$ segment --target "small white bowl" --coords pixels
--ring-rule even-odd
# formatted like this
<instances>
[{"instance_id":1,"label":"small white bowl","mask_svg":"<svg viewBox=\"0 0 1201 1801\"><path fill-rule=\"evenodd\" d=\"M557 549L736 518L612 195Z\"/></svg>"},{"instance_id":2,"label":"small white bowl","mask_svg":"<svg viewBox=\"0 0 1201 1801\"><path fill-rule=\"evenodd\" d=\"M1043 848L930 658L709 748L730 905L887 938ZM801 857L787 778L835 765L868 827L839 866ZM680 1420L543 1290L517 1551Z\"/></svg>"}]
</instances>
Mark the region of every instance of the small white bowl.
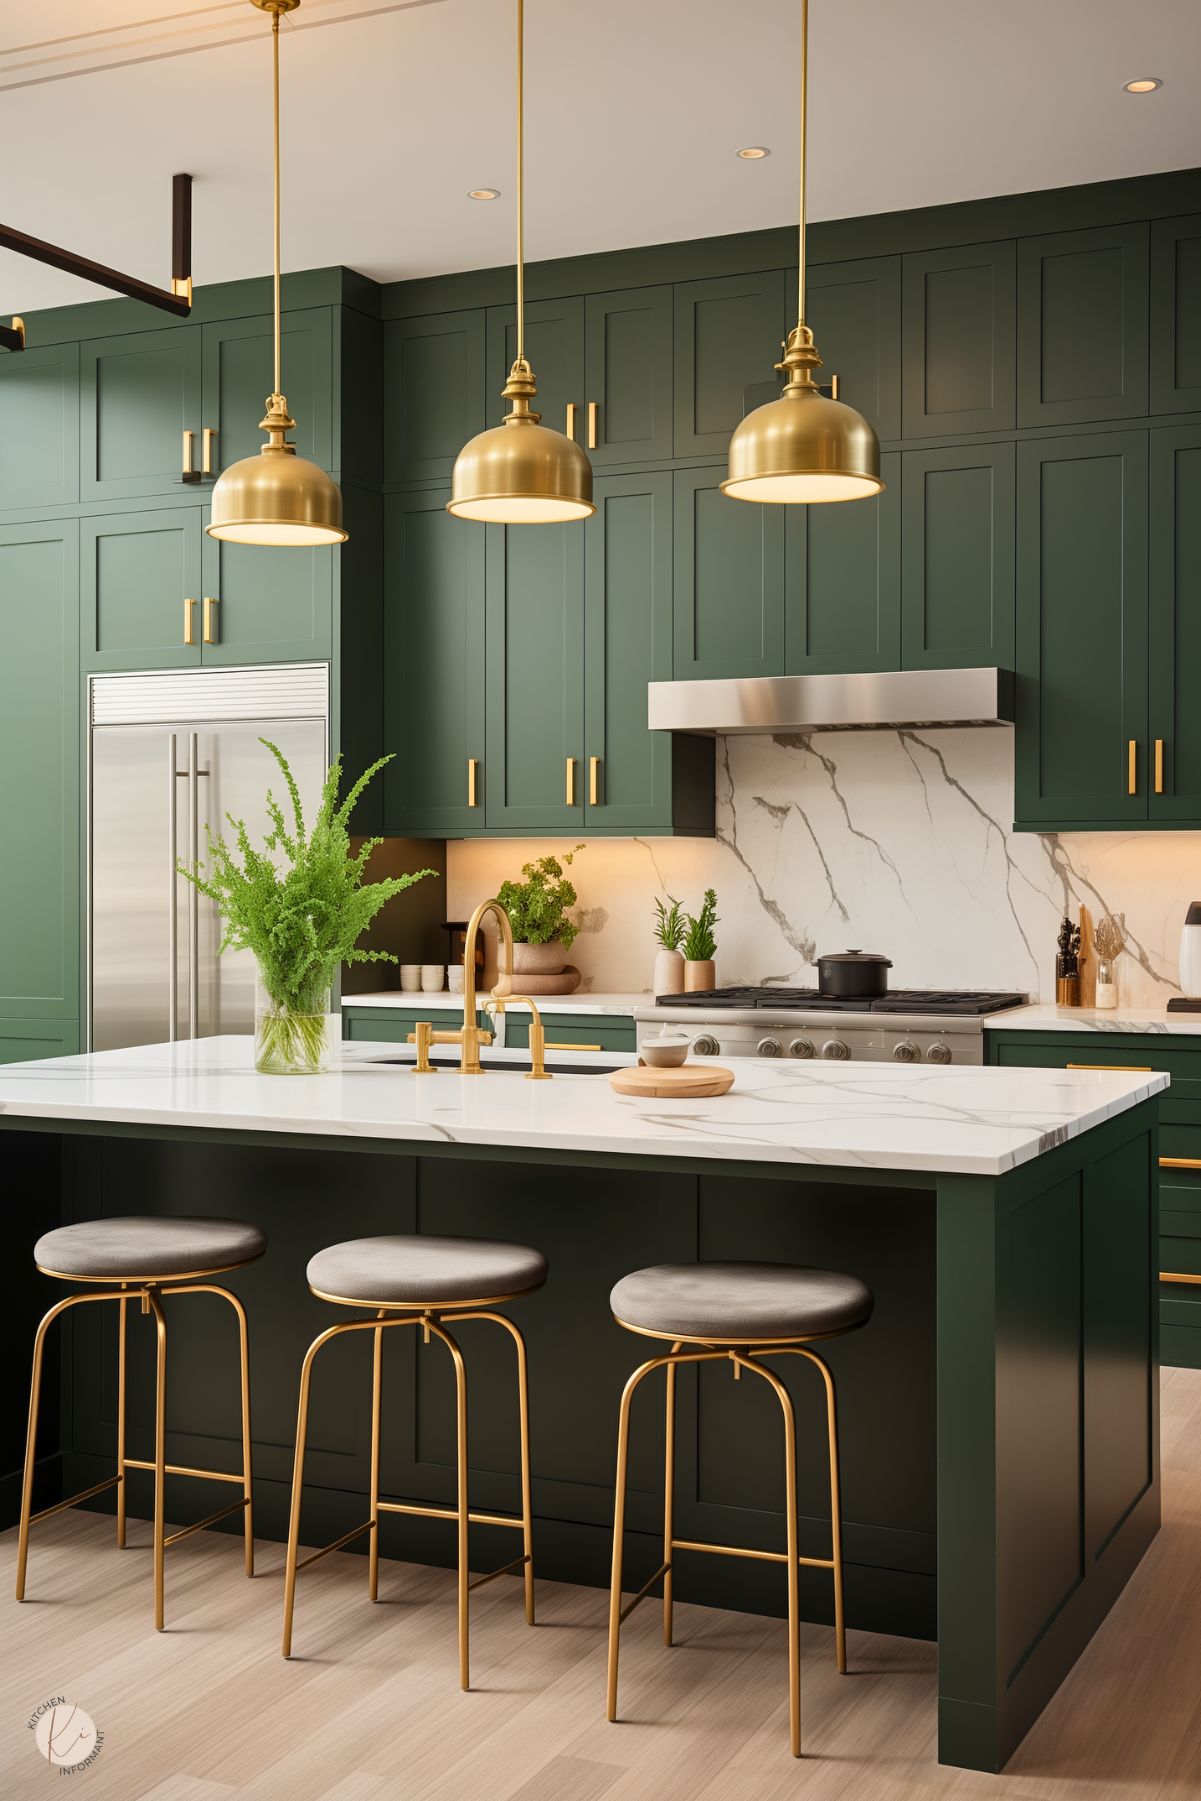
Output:
<instances>
[{"instance_id":1,"label":"small white bowl","mask_svg":"<svg viewBox=\"0 0 1201 1801\"><path fill-rule=\"evenodd\" d=\"M439 964L427 964L421 966L421 990L428 993L441 992L445 981L446 966Z\"/></svg>"},{"instance_id":2,"label":"small white bowl","mask_svg":"<svg viewBox=\"0 0 1201 1801\"><path fill-rule=\"evenodd\" d=\"M657 1068L669 1068L680 1067L686 1062L691 1045L691 1039L684 1033L657 1034L642 1040L639 1045L639 1056L646 1065Z\"/></svg>"}]
</instances>

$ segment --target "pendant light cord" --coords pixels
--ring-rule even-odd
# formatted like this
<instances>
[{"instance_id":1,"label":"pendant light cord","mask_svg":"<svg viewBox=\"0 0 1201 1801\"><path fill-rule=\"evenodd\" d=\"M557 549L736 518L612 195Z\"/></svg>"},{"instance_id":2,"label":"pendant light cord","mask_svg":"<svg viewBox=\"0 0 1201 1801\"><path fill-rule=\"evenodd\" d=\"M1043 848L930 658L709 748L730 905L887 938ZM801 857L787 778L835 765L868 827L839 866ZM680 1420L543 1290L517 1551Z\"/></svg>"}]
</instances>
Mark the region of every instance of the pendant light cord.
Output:
<instances>
[{"instance_id":1,"label":"pendant light cord","mask_svg":"<svg viewBox=\"0 0 1201 1801\"><path fill-rule=\"evenodd\" d=\"M808 0L800 0L801 33L800 56L800 129L799 180L800 195L798 276L798 322L803 325L805 321L806 274L806 161L807 139L807 71L808 49Z\"/></svg>"},{"instance_id":2,"label":"pendant light cord","mask_svg":"<svg viewBox=\"0 0 1201 1801\"><path fill-rule=\"evenodd\" d=\"M273 298L274 318L274 394L280 394L282 377L281 360L281 215L280 192L280 110L279 43L280 14L277 9L272 16L273 44L273 143L274 165L274 282Z\"/></svg>"},{"instance_id":3,"label":"pendant light cord","mask_svg":"<svg viewBox=\"0 0 1201 1801\"><path fill-rule=\"evenodd\" d=\"M517 25L517 271L516 357L518 362L524 362L524 32L524 0L516 0Z\"/></svg>"}]
</instances>

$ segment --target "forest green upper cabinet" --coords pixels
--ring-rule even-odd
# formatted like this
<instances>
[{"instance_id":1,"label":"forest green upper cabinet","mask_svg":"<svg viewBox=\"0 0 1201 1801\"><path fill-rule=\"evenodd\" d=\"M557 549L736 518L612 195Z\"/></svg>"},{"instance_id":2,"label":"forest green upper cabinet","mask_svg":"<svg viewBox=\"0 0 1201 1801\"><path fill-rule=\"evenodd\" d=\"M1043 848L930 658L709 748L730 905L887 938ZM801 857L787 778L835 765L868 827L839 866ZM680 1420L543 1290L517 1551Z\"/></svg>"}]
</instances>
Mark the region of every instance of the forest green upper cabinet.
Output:
<instances>
[{"instance_id":1,"label":"forest green upper cabinet","mask_svg":"<svg viewBox=\"0 0 1201 1801\"><path fill-rule=\"evenodd\" d=\"M771 379L785 329L785 280L781 269L761 273L706 279L677 284L674 291L675 321L674 346L674 455L680 458L724 455L730 436L744 415L747 388Z\"/></svg>"},{"instance_id":2,"label":"forest green upper cabinet","mask_svg":"<svg viewBox=\"0 0 1201 1801\"><path fill-rule=\"evenodd\" d=\"M900 666L900 582L901 458L898 452L884 452L880 462L886 488L878 497L846 503L779 508L786 518L787 603L785 671L791 675L894 670Z\"/></svg>"},{"instance_id":3,"label":"forest green upper cabinet","mask_svg":"<svg viewBox=\"0 0 1201 1801\"><path fill-rule=\"evenodd\" d=\"M903 258L903 432L905 439L1013 429L1015 421L1015 245L1010 241L909 254Z\"/></svg>"},{"instance_id":4,"label":"forest green upper cabinet","mask_svg":"<svg viewBox=\"0 0 1201 1801\"><path fill-rule=\"evenodd\" d=\"M79 485L79 350L77 344L60 344L0 355L0 511L55 507L77 501Z\"/></svg>"},{"instance_id":5,"label":"forest green upper cabinet","mask_svg":"<svg viewBox=\"0 0 1201 1801\"><path fill-rule=\"evenodd\" d=\"M525 347L539 390L533 404L544 424L559 432L567 429L569 405L575 408L572 434L580 444L584 442L582 424L584 389L584 300L580 297L527 303L525 310ZM486 424L497 425L510 409L501 392L516 354L515 308L508 306L487 309Z\"/></svg>"},{"instance_id":6,"label":"forest green upper cabinet","mask_svg":"<svg viewBox=\"0 0 1201 1801\"><path fill-rule=\"evenodd\" d=\"M584 534L579 524L487 527L486 562L487 747L484 822L489 829L518 828L532 832L574 830L583 825L585 784L583 768L583 606Z\"/></svg>"},{"instance_id":7,"label":"forest green upper cabinet","mask_svg":"<svg viewBox=\"0 0 1201 1801\"><path fill-rule=\"evenodd\" d=\"M385 503L385 595L383 643L385 743L397 755L384 772L384 820L388 832L415 835L477 830L482 826L489 779L484 738L485 698L485 525L454 518L445 511L448 487L390 496Z\"/></svg>"},{"instance_id":8,"label":"forest green upper cabinet","mask_svg":"<svg viewBox=\"0 0 1201 1801\"><path fill-rule=\"evenodd\" d=\"M217 540L203 535L203 595L197 619L204 665L228 665L328 659L332 653L334 551L331 547L274 549ZM208 524L209 510L204 509L203 523Z\"/></svg>"},{"instance_id":9,"label":"forest green upper cabinet","mask_svg":"<svg viewBox=\"0 0 1201 1801\"><path fill-rule=\"evenodd\" d=\"M274 337L270 315L203 325L202 331L202 399L198 423L216 432L210 472L215 477L240 459L257 455L265 440L259 425L274 385ZM283 313L281 329L282 382L297 427L290 435L298 454L329 470L334 466L332 346L332 316L329 307Z\"/></svg>"},{"instance_id":10,"label":"forest green upper cabinet","mask_svg":"<svg viewBox=\"0 0 1201 1801\"><path fill-rule=\"evenodd\" d=\"M1149 612L1150 616L1149 729L1151 748L1150 819L1196 826L1201 820L1201 705L1197 704L1201 664L1201 425L1154 428L1150 433L1150 519ZM1156 781L1156 740L1162 743L1162 777Z\"/></svg>"},{"instance_id":11,"label":"forest green upper cabinet","mask_svg":"<svg viewBox=\"0 0 1201 1801\"><path fill-rule=\"evenodd\" d=\"M1147 432L1131 431L1025 441L1018 445L1018 596L1017 629L1016 811L1018 826L1067 828L1102 823L1133 823L1148 816L1147 698Z\"/></svg>"},{"instance_id":12,"label":"forest green upper cabinet","mask_svg":"<svg viewBox=\"0 0 1201 1801\"><path fill-rule=\"evenodd\" d=\"M203 637L202 510L193 506L104 515L82 520L80 538L80 643L83 665L88 670L125 670L199 665Z\"/></svg>"},{"instance_id":13,"label":"forest green upper cabinet","mask_svg":"<svg viewBox=\"0 0 1201 1801\"><path fill-rule=\"evenodd\" d=\"M883 441L896 440L901 434L901 258L887 257L813 266L808 272L806 311L823 362L816 379L825 385L837 374L840 386L840 399L860 411ZM795 319L795 276L791 276L789 319Z\"/></svg>"},{"instance_id":14,"label":"forest green upper cabinet","mask_svg":"<svg viewBox=\"0 0 1201 1801\"><path fill-rule=\"evenodd\" d=\"M1151 412L1160 413L1201 410L1201 214L1155 221L1151 223L1150 268Z\"/></svg>"},{"instance_id":15,"label":"forest green upper cabinet","mask_svg":"<svg viewBox=\"0 0 1201 1801\"><path fill-rule=\"evenodd\" d=\"M384 446L384 480L389 484L448 479L459 451L468 440L484 428L486 412L485 351L485 311L481 308L389 321L384 328L384 398L387 427Z\"/></svg>"},{"instance_id":16,"label":"forest green upper cabinet","mask_svg":"<svg viewBox=\"0 0 1201 1801\"><path fill-rule=\"evenodd\" d=\"M78 932L79 762L80 698L78 676L78 524L72 519L49 524L0 527L0 618L6 651L0 661L0 840L7 849L0 859L0 1016L19 1024L20 1043L9 1047L8 1056L54 1055L73 1046L57 1044L32 1021L78 1019L79 936Z\"/></svg>"},{"instance_id":17,"label":"forest green upper cabinet","mask_svg":"<svg viewBox=\"0 0 1201 1801\"><path fill-rule=\"evenodd\" d=\"M674 676L677 680L782 674L784 667L784 564L785 516L792 508L736 501L720 492L727 464L677 470L674 475Z\"/></svg>"},{"instance_id":18,"label":"forest green upper cabinet","mask_svg":"<svg viewBox=\"0 0 1201 1801\"><path fill-rule=\"evenodd\" d=\"M1148 225L1136 223L1021 239L1018 248L1018 426L1023 427L1076 424L1146 415L1148 392Z\"/></svg>"},{"instance_id":19,"label":"forest green upper cabinet","mask_svg":"<svg viewBox=\"0 0 1201 1801\"><path fill-rule=\"evenodd\" d=\"M1015 446L1011 442L903 452L901 550L901 667L908 668L1013 667L1014 652L1015 564Z\"/></svg>"},{"instance_id":20,"label":"forest green upper cabinet","mask_svg":"<svg viewBox=\"0 0 1201 1801\"><path fill-rule=\"evenodd\" d=\"M83 502L170 493L178 487L183 461L183 431L196 431L201 421L202 332L186 325L84 342L80 356L80 494Z\"/></svg>"},{"instance_id":21,"label":"forest green upper cabinet","mask_svg":"<svg viewBox=\"0 0 1201 1801\"><path fill-rule=\"evenodd\" d=\"M585 305L584 435L577 433L595 467L671 460L673 441L673 294L667 285L587 295Z\"/></svg>"}]
</instances>

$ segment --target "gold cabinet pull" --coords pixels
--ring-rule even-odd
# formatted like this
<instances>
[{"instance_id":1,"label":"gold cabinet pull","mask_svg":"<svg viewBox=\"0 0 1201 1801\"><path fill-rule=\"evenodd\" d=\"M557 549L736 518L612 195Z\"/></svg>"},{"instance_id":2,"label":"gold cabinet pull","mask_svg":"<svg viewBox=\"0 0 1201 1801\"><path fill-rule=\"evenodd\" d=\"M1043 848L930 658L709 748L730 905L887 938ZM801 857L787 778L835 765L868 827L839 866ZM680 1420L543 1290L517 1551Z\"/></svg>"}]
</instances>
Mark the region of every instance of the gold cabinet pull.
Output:
<instances>
[{"instance_id":1,"label":"gold cabinet pull","mask_svg":"<svg viewBox=\"0 0 1201 1801\"><path fill-rule=\"evenodd\" d=\"M589 401L587 409L587 447L594 450L597 446L598 403L594 401Z\"/></svg>"},{"instance_id":2,"label":"gold cabinet pull","mask_svg":"<svg viewBox=\"0 0 1201 1801\"><path fill-rule=\"evenodd\" d=\"M1164 789L1164 742L1163 738L1156 738L1154 749L1154 793L1163 795Z\"/></svg>"},{"instance_id":3,"label":"gold cabinet pull","mask_svg":"<svg viewBox=\"0 0 1201 1801\"><path fill-rule=\"evenodd\" d=\"M1085 1063L1069 1062L1064 1066L1068 1069L1102 1071L1115 1071L1121 1073L1152 1073L1152 1066L1122 1065L1095 1063Z\"/></svg>"},{"instance_id":4,"label":"gold cabinet pull","mask_svg":"<svg viewBox=\"0 0 1201 1801\"><path fill-rule=\"evenodd\" d=\"M199 480L198 475L194 468L194 461L193 457L195 432L184 428L182 435L182 460L181 477L185 482Z\"/></svg>"},{"instance_id":5,"label":"gold cabinet pull","mask_svg":"<svg viewBox=\"0 0 1201 1801\"><path fill-rule=\"evenodd\" d=\"M602 1052L605 1047L600 1044L571 1043L563 1041L555 1041L547 1040L544 1047L549 1050L592 1052Z\"/></svg>"},{"instance_id":6,"label":"gold cabinet pull","mask_svg":"<svg viewBox=\"0 0 1201 1801\"><path fill-rule=\"evenodd\" d=\"M195 642L193 626L193 615L192 610L196 604L194 598L185 598L183 604L183 641L185 645L192 646Z\"/></svg>"},{"instance_id":7,"label":"gold cabinet pull","mask_svg":"<svg viewBox=\"0 0 1201 1801\"><path fill-rule=\"evenodd\" d=\"M1168 1272L1160 1271L1159 1276L1160 1283L1175 1283L1196 1285L1201 1284L1201 1275L1175 1272Z\"/></svg>"},{"instance_id":8,"label":"gold cabinet pull","mask_svg":"<svg viewBox=\"0 0 1201 1801\"><path fill-rule=\"evenodd\" d=\"M599 773L600 759L593 755L589 760L589 804L594 807L599 804Z\"/></svg>"},{"instance_id":9,"label":"gold cabinet pull","mask_svg":"<svg viewBox=\"0 0 1201 1801\"><path fill-rule=\"evenodd\" d=\"M1137 741L1133 738L1128 741L1128 794L1134 796L1137 792Z\"/></svg>"},{"instance_id":10,"label":"gold cabinet pull","mask_svg":"<svg viewBox=\"0 0 1201 1801\"><path fill-rule=\"evenodd\" d=\"M575 436L577 405L574 401L569 401L566 406L566 421L565 430L567 437L574 440Z\"/></svg>"},{"instance_id":11,"label":"gold cabinet pull","mask_svg":"<svg viewBox=\"0 0 1201 1801\"><path fill-rule=\"evenodd\" d=\"M213 473L213 456L214 446L217 434L215 428L205 426L202 431L202 457L201 474L210 477Z\"/></svg>"},{"instance_id":12,"label":"gold cabinet pull","mask_svg":"<svg viewBox=\"0 0 1201 1801\"><path fill-rule=\"evenodd\" d=\"M1165 1157L1161 1156L1159 1160L1159 1168L1164 1169L1170 1168L1177 1169L1186 1169L1201 1170L1201 1159Z\"/></svg>"},{"instance_id":13,"label":"gold cabinet pull","mask_svg":"<svg viewBox=\"0 0 1201 1801\"><path fill-rule=\"evenodd\" d=\"M830 386L831 390L831 398L836 401L840 399L840 376L836 373L831 376Z\"/></svg>"},{"instance_id":14,"label":"gold cabinet pull","mask_svg":"<svg viewBox=\"0 0 1201 1801\"><path fill-rule=\"evenodd\" d=\"M568 756L566 760L565 785L565 802L568 807L575 806L575 772L576 758Z\"/></svg>"},{"instance_id":15,"label":"gold cabinet pull","mask_svg":"<svg viewBox=\"0 0 1201 1801\"><path fill-rule=\"evenodd\" d=\"M218 597L205 596L202 603L202 643L210 645L219 642L213 631L214 617L214 611L218 604Z\"/></svg>"},{"instance_id":16,"label":"gold cabinet pull","mask_svg":"<svg viewBox=\"0 0 1201 1801\"><path fill-rule=\"evenodd\" d=\"M478 759L471 758L467 759L467 804L469 808L476 808L478 804L477 778L478 774Z\"/></svg>"}]
</instances>

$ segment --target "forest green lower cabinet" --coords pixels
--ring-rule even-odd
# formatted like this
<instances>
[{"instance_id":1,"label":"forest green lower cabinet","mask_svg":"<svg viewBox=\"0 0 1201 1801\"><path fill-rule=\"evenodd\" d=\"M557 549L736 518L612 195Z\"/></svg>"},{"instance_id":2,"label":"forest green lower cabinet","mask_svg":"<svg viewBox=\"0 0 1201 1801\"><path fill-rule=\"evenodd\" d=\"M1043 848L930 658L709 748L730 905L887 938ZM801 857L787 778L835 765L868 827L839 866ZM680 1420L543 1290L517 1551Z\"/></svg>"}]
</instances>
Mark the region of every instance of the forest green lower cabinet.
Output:
<instances>
[{"instance_id":1,"label":"forest green lower cabinet","mask_svg":"<svg viewBox=\"0 0 1201 1801\"><path fill-rule=\"evenodd\" d=\"M901 596L901 667L908 668L1012 667L1014 655L1015 575L1015 447L1012 442L903 452L900 570Z\"/></svg>"},{"instance_id":2,"label":"forest green lower cabinet","mask_svg":"<svg viewBox=\"0 0 1201 1801\"><path fill-rule=\"evenodd\" d=\"M80 1026L77 1020L0 1018L0 1064L77 1055L82 1049Z\"/></svg>"},{"instance_id":3,"label":"forest green lower cabinet","mask_svg":"<svg viewBox=\"0 0 1201 1801\"><path fill-rule=\"evenodd\" d=\"M900 590L901 454L885 452L881 458L881 473L887 487L879 497L841 504L761 508L766 515L779 510L786 516L786 674L821 674L891 670L900 668Z\"/></svg>"}]
</instances>

